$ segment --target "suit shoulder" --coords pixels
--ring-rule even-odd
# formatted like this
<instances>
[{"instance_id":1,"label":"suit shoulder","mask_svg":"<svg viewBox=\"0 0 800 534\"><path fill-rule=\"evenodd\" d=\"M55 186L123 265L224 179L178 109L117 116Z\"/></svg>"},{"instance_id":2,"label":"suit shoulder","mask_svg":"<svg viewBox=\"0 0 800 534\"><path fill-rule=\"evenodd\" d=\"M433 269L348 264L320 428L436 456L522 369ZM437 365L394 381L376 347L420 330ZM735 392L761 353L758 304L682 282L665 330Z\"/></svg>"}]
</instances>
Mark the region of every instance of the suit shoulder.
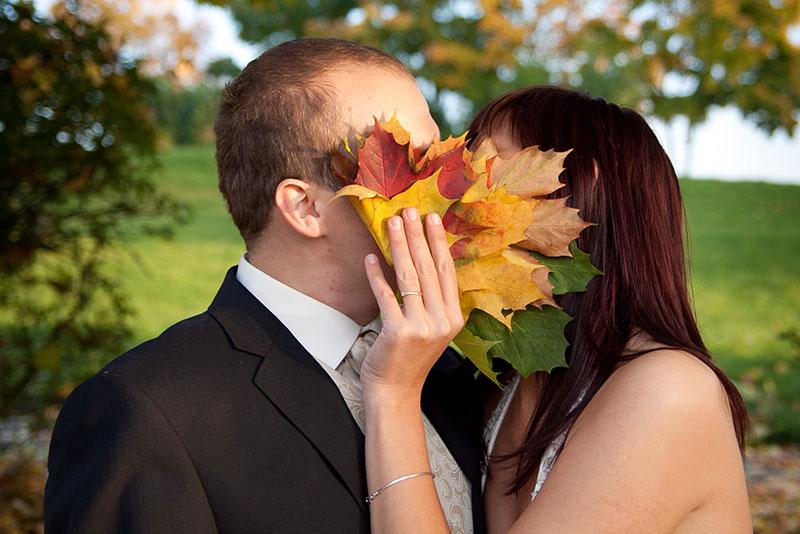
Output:
<instances>
[{"instance_id":1,"label":"suit shoulder","mask_svg":"<svg viewBox=\"0 0 800 534\"><path fill-rule=\"evenodd\" d=\"M173 325L156 338L143 343L114 359L97 374L115 375L121 378L128 386L143 390L156 399L176 395L186 388L190 389L201 384L223 386L231 377L225 375L242 371L242 365L226 365L235 361L245 366L248 372L252 368L250 355L243 354L233 346L225 331L209 313L205 312Z\"/></svg>"},{"instance_id":2,"label":"suit shoulder","mask_svg":"<svg viewBox=\"0 0 800 534\"><path fill-rule=\"evenodd\" d=\"M144 366L151 368L182 364L182 360L189 358L202 358L203 354L228 344L226 334L210 314L206 312L186 319L171 326L155 338L144 342L112 360L103 370L114 374L127 375Z\"/></svg>"}]
</instances>

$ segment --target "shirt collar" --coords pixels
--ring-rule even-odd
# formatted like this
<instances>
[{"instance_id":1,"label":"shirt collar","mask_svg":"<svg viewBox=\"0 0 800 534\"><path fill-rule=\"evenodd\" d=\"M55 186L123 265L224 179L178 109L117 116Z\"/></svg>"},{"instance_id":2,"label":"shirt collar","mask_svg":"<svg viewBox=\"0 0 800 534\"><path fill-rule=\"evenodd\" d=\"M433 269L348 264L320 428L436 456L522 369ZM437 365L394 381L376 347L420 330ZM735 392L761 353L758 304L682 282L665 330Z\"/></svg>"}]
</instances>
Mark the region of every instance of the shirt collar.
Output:
<instances>
[{"instance_id":1,"label":"shirt collar","mask_svg":"<svg viewBox=\"0 0 800 534\"><path fill-rule=\"evenodd\" d=\"M339 366L360 334L381 324L374 321L363 327L339 311L304 294L276 280L254 266L242 255L237 270L237 280L271 312L276 316L308 352L316 359L334 369Z\"/></svg>"}]
</instances>

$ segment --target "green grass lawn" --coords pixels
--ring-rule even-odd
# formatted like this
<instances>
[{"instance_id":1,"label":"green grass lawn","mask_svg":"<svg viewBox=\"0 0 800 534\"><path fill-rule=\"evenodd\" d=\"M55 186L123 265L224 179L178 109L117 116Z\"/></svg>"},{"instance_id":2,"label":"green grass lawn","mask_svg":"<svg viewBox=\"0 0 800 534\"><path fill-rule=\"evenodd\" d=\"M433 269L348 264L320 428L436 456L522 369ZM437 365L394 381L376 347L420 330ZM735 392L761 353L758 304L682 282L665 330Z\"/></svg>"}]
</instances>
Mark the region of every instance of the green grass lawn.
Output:
<instances>
[{"instance_id":1,"label":"green grass lawn","mask_svg":"<svg viewBox=\"0 0 800 534\"><path fill-rule=\"evenodd\" d=\"M800 187L753 183L731 183L709 180L684 180L683 188L690 229L694 298L701 327L707 343L728 371L736 375L758 360L786 357L790 352L789 345L778 339L779 332L800 326ZM237 262L244 247L227 213L217 188L213 152L210 147L182 147L162 155L163 166L158 178L163 187L191 204L194 209L193 221L178 230L174 240L164 241L141 238L128 248L140 261L120 260L124 282L138 315L136 336L139 341L155 336L172 323L205 310L217 290L227 268Z\"/></svg>"},{"instance_id":2,"label":"green grass lawn","mask_svg":"<svg viewBox=\"0 0 800 534\"><path fill-rule=\"evenodd\" d=\"M791 328L800 329L800 211L800 187L759 183L735 183L710 180L683 180L682 187L687 213L691 245L690 253L693 293L699 323L707 344L729 372L737 375L757 360L785 358L793 354L788 342L779 339L780 333Z\"/></svg>"}]
</instances>

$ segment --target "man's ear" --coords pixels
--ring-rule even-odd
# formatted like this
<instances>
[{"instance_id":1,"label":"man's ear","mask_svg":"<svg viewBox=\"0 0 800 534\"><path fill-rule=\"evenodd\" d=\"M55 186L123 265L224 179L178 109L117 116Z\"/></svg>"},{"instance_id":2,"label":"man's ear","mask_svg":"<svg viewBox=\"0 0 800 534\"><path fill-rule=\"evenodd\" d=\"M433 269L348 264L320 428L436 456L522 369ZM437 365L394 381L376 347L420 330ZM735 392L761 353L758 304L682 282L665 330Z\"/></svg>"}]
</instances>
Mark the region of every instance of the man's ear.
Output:
<instances>
[{"instance_id":1,"label":"man's ear","mask_svg":"<svg viewBox=\"0 0 800 534\"><path fill-rule=\"evenodd\" d=\"M275 196L275 207L280 217L297 233L310 238L320 237L324 233L320 218L320 198L321 188L298 179L290 178L282 180L277 186Z\"/></svg>"}]
</instances>

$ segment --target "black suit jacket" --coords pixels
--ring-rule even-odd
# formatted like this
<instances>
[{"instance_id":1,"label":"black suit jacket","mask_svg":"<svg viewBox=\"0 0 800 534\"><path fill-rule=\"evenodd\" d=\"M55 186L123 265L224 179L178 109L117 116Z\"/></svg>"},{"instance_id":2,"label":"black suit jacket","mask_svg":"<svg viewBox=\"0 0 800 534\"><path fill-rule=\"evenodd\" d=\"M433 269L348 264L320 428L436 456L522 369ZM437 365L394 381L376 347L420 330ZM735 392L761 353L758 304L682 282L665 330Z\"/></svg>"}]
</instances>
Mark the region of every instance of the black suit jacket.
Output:
<instances>
[{"instance_id":1,"label":"black suit jacket","mask_svg":"<svg viewBox=\"0 0 800 534\"><path fill-rule=\"evenodd\" d=\"M45 524L47 532L184 532L196 534L211 532L329 532L340 533L369 531L369 509L365 502L364 439L332 380L288 330L236 280L233 267L207 312L174 325L158 337L122 355L74 391L64 405L55 426L48 463L49 475L45 492ZM471 393L458 357L446 352L431 374L423 392L423 408L472 484L475 531L485 531L480 483L479 402Z\"/></svg>"}]
</instances>

